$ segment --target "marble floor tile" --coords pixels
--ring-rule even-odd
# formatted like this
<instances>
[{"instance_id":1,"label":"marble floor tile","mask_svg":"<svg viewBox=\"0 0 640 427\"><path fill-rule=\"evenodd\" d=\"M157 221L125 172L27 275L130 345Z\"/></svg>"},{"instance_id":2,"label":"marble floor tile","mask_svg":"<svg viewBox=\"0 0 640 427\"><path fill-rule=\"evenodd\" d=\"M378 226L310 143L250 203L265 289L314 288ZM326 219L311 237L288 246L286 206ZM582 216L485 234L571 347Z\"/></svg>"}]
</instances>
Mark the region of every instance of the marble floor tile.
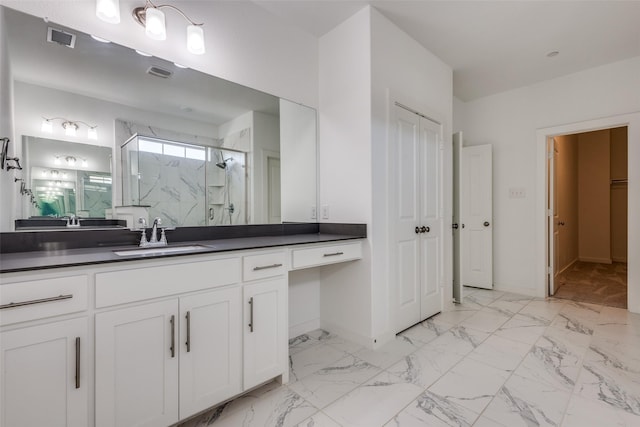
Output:
<instances>
[{"instance_id":1,"label":"marble floor tile","mask_svg":"<svg viewBox=\"0 0 640 427\"><path fill-rule=\"evenodd\" d=\"M382 426L390 420L419 395L424 390L420 388L386 372L384 372L350 392L323 410L323 412L343 426L356 427L363 427Z\"/></svg>"},{"instance_id":2,"label":"marble floor tile","mask_svg":"<svg viewBox=\"0 0 640 427\"><path fill-rule=\"evenodd\" d=\"M515 372L518 375L536 381L545 383L555 388L562 389L568 392L573 390L581 367L583 358L590 341L590 336L564 329L548 328L531 349Z\"/></svg>"},{"instance_id":3,"label":"marble floor tile","mask_svg":"<svg viewBox=\"0 0 640 427\"><path fill-rule=\"evenodd\" d=\"M597 324L599 317L601 306L590 304L570 301L560 311L551 324L552 327L562 328L588 335L592 335Z\"/></svg>"},{"instance_id":4,"label":"marble floor tile","mask_svg":"<svg viewBox=\"0 0 640 427\"><path fill-rule=\"evenodd\" d=\"M328 365L312 374L301 379L289 386L294 391L317 407L321 409L338 398L361 385L368 380L380 373L381 369L359 359L352 355L346 357Z\"/></svg>"},{"instance_id":5,"label":"marble floor tile","mask_svg":"<svg viewBox=\"0 0 640 427\"><path fill-rule=\"evenodd\" d=\"M490 310L496 314L511 317L521 310L524 306L526 305L518 301L513 301L498 299L485 307L483 311L488 311Z\"/></svg>"},{"instance_id":6,"label":"marble floor tile","mask_svg":"<svg viewBox=\"0 0 640 427\"><path fill-rule=\"evenodd\" d=\"M469 327L478 330L490 333L493 333L509 320L510 315L499 314L492 310L484 308L460 323L461 326Z\"/></svg>"},{"instance_id":7,"label":"marble floor tile","mask_svg":"<svg viewBox=\"0 0 640 427\"><path fill-rule=\"evenodd\" d=\"M640 370L637 366L627 364L630 359L639 357L635 351L630 358L621 357L609 348L601 347L596 344L591 346L586 352L582 369L575 388L575 393L587 399L603 402L611 407L623 410L632 414L640 416ZM637 342L626 347L636 347Z\"/></svg>"},{"instance_id":8,"label":"marble floor tile","mask_svg":"<svg viewBox=\"0 0 640 427\"><path fill-rule=\"evenodd\" d=\"M516 369L531 348L531 345L495 335L492 335L469 354L468 358L481 362L490 366L510 372Z\"/></svg>"},{"instance_id":9,"label":"marble floor tile","mask_svg":"<svg viewBox=\"0 0 640 427\"><path fill-rule=\"evenodd\" d=\"M530 380L514 374L507 381L483 413L488 418L509 427L550 426L559 426L562 420L564 412L570 397L570 393L552 387L546 384Z\"/></svg>"},{"instance_id":10,"label":"marble floor tile","mask_svg":"<svg viewBox=\"0 0 640 427\"><path fill-rule=\"evenodd\" d=\"M417 342L425 344L431 341L441 335L455 325L444 322L439 319L430 318L402 332L400 335L409 339L413 342L417 341Z\"/></svg>"},{"instance_id":11,"label":"marble floor tile","mask_svg":"<svg viewBox=\"0 0 640 427\"><path fill-rule=\"evenodd\" d=\"M233 408L227 413L223 412L221 416L208 424L217 427L280 427L295 426L303 420L316 413L317 409L297 394L286 387L279 387L253 399L247 398L232 402Z\"/></svg>"},{"instance_id":12,"label":"marble floor tile","mask_svg":"<svg viewBox=\"0 0 640 427\"><path fill-rule=\"evenodd\" d=\"M494 368L474 360L466 358L455 366L446 374L430 387L428 390L468 409L479 414L483 411L504 383L509 376L509 373L501 369Z\"/></svg>"},{"instance_id":13,"label":"marble floor tile","mask_svg":"<svg viewBox=\"0 0 640 427\"><path fill-rule=\"evenodd\" d=\"M520 310L519 314L540 322L542 324L549 325L557 315L566 303L564 300L533 300Z\"/></svg>"},{"instance_id":14,"label":"marble floor tile","mask_svg":"<svg viewBox=\"0 0 640 427\"><path fill-rule=\"evenodd\" d=\"M538 319L534 319L530 317L519 314L517 314L503 324L495 333L496 335L525 343L531 344L535 343L544 332L546 328L546 324Z\"/></svg>"},{"instance_id":15,"label":"marble floor tile","mask_svg":"<svg viewBox=\"0 0 640 427\"><path fill-rule=\"evenodd\" d=\"M300 352L290 355L290 382L294 382L311 374L348 355L349 354L326 344L321 344L306 349Z\"/></svg>"},{"instance_id":16,"label":"marble floor tile","mask_svg":"<svg viewBox=\"0 0 640 427\"><path fill-rule=\"evenodd\" d=\"M432 348L447 353L465 356L472 351L488 338L491 334L489 333L466 327L460 325L452 328L436 339L425 345L422 349Z\"/></svg>"},{"instance_id":17,"label":"marble floor tile","mask_svg":"<svg viewBox=\"0 0 640 427\"><path fill-rule=\"evenodd\" d=\"M525 305L534 299L534 297L525 295L518 294L507 292L506 292L501 296L500 296L498 300L513 302L517 302L523 305Z\"/></svg>"},{"instance_id":18,"label":"marble floor tile","mask_svg":"<svg viewBox=\"0 0 640 427\"><path fill-rule=\"evenodd\" d=\"M457 304L452 304L451 310L443 311L432 318L435 320L450 324L457 325L463 321L477 312L479 310L471 309L461 309L462 306Z\"/></svg>"},{"instance_id":19,"label":"marble floor tile","mask_svg":"<svg viewBox=\"0 0 640 427\"><path fill-rule=\"evenodd\" d=\"M322 412L318 412L297 425L299 427L342 427L342 426Z\"/></svg>"},{"instance_id":20,"label":"marble floor tile","mask_svg":"<svg viewBox=\"0 0 640 427\"><path fill-rule=\"evenodd\" d=\"M482 416L478 418L478 419L473 425L473 427L509 427L503 425L484 416Z\"/></svg>"},{"instance_id":21,"label":"marble floor tile","mask_svg":"<svg viewBox=\"0 0 640 427\"><path fill-rule=\"evenodd\" d=\"M485 293L477 291L472 294L463 296L463 304L473 305L480 308L488 305L497 300L501 295L490 293Z\"/></svg>"},{"instance_id":22,"label":"marble floor tile","mask_svg":"<svg viewBox=\"0 0 640 427\"><path fill-rule=\"evenodd\" d=\"M339 350L352 354L362 349L364 347L357 343L355 343L340 336L335 334L322 331L326 332L318 336L318 341L321 343L327 344Z\"/></svg>"},{"instance_id":23,"label":"marble floor tile","mask_svg":"<svg viewBox=\"0 0 640 427\"><path fill-rule=\"evenodd\" d=\"M354 355L359 358L377 367L384 369L396 363L405 356L414 352L424 344L420 343L416 344L405 339L398 338L375 350L367 348L364 348L356 352Z\"/></svg>"},{"instance_id":24,"label":"marble floor tile","mask_svg":"<svg viewBox=\"0 0 640 427\"><path fill-rule=\"evenodd\" d=\"M314 346L320 344L318 340L308 334L303 334L297 337L296 337L289 340L289 354L292 355Z\"/></svg>"},{"instance_id":25,"label":"marble floor tile","mask_svg":"<svg viewBox=\"0 0 640 427\"><path fill-rule=\"evenodd\" d=\"M574 395L570 399L562 425L562 427L587 427L591 426L596 427L602 426L611 427L635 427L640 426L640 416L599 403L594 403L593 401Z\"/></svg>"},{"instance_id":26,"label":"marble floor tile","mask_svg":"<svg viewBox=\"0 0 640 427\"><path fill-rule=\"evenodd\" d=\"M397 363L386 370L406 381L425 389L431 385L448 371L452 367L460 361L464 356L435 347L426 346L411 354L406 356Z\"/></svg>"},{"instance_id":27,"label":"marble floor tile","mask_svg":"<svg viewBox=\"0 0 640 427\"><path fill-rule=\"evenodd\" d=\"M389 422L384 427L421 427L425 426L436 427L456 426L460 427L471 426L479 415L466 408L448 399L428 391L424 391L417 399L412 402Z\"/></svg>"}]
</instances>

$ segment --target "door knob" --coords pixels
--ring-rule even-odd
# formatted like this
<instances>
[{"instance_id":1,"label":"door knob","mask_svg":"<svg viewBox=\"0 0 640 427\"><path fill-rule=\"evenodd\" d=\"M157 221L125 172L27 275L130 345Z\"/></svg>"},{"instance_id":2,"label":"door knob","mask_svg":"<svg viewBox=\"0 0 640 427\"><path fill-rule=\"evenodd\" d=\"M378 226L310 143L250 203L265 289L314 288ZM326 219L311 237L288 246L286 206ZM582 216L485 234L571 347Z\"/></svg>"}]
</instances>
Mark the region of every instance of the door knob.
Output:
<instances>
[{"instance_id":1,"label":"door knob","mask_svg":"<svg viewBox=\"0 0 640 427\"><path fill-rule=\"evenodd\" d=\"M421 232L419 227L416 226L415 229L415 233L418 234Z\"/></svg>"},{"instance_id":2,"label":"door knob","mask_svg":"<svg viewBox=\"0 0 640 427\"><path fill-rule=\"evenodd\" d=\"M486 227L487 227L491 224L487 221L486 221L482 224Z\"/></svg>"},{"instance_id":3,"label":"door knob","mask_svg":"<svg viewBox=\"0 0 640 427\"><path fill-rule=\"evenodd\" d=\"M558 223L559 226L564 226L565 224L565 222L563 221L561 221L559 222Z\"/></svg>"}]
</instances>

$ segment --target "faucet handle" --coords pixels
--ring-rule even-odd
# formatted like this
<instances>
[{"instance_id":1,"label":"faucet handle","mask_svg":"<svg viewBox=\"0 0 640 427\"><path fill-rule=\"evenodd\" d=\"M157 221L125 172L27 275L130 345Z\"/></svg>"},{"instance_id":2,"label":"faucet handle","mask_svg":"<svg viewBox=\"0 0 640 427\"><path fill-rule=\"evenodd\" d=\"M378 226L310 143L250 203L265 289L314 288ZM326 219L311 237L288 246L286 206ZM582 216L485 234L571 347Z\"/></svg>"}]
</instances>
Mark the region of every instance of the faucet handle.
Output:
<instances>
[{"instance_id":1,"label":"faucet handle","mask_svg":"<svg viewBox=\"0 0 640 427\"><path fill-rule=\"evenodd\" d=\"M162 221L160 217L156 217L155 219L154 217L154 221L153 224L156 225L161 225L162 223Z\"/></svg>"},{"instance_id":2,"label":"faucet handle","mask_svg":"<svg viewBox=\"0 0 640 427\"><path fill-rule=\"evenodd\" d=\"M166 228L162 228L161 231L161 236L160 243L164 245L166 245L168 244L165 231L166 231Z\"/></svg>"},{"instance_id":3,"label":"faucet handle","mask_svg":"<svg viewBox=\"0 0 640 427\"><path fill-rule=\"evenodd\" d=\"M138 220L138 224L140 224L142 229L146 229L147 224L146 223L146 219L143 217L139 217Z\"/></svg>"}]
</instances>

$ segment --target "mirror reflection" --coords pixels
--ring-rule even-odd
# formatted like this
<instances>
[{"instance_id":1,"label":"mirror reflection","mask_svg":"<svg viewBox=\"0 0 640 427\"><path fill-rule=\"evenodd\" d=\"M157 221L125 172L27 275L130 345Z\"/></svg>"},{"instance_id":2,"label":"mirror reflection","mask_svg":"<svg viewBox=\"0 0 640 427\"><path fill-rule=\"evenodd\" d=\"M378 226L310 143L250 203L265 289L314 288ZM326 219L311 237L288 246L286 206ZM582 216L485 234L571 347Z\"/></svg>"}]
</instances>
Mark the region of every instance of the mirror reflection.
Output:
<instances>
[{"instance_id":1,"label":"mirror reflection","mask_svg":"<svg viewBox=\"0 0 640 427\"><path fill-rule=\"evenodd\" d=\"M4 10L8 57L12 73L15 140L22 139L23 178L38 195L36 205L15 189L22 213L19 217L75 215L89 217L117 217L121 207L143 208L149 218L161 217L164 224L173 226L249 224L315 221L317 193L316 172L316 110L153 57L145 56L129 48L96 40L89 35L1 6ZM44 164L39 160L41 156L51 156L48 147L66 157L75 157L80 166ZM81 155L71 155L84 147L94 147L101 160L82 168ZM72 36L73 44L61 44L51 40L56 30ZM58 171L59 180L43 174Z\"/></svg>"}]
</instances>

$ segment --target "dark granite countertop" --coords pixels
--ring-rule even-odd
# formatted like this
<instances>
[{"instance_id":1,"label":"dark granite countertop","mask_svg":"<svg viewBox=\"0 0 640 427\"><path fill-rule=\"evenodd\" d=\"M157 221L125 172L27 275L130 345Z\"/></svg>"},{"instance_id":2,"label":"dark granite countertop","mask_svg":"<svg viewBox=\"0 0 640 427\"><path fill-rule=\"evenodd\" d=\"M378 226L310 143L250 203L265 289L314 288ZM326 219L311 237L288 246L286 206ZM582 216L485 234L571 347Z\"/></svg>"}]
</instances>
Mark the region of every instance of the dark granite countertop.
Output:
<instances>
[{"instance_id":1,"label":"dark granite countertop","mask_svg":"<svg viewBox=\"0 0 640 427\"><path fill-rule=\"evenodd\" d=\"M229 229L223 231L223 238L219 238L213 230L200 230L200 240L195 239L193 229L186 233L175 233L173 240L169 237L169 248L183 246L200 246L189 252L161 253L146 255L135 254L122 256L113 253L117 251L132 250L138 249L135 244L101 244L98 240L92 247L80 242L76 245L69 241L61 242L51 241L57 236L49 236L49 241L31 244L36 250L22 251L16 250L15 245L3 244L7 247L0 255L0 273L22 272L35 270L120 262L125 262L208 253L218 253L231 251L349 240L366 238L366 226L359 224L332 224L325 226L321 224L310 224L302 228L297 224L290 227L284 224L279 226L280 232L272 226L251 226L251 231L236 229L238 237L232 236ZM34 239L47 240L44 236L33 236ZM3 238L15 233L1 233ZM76 233L64 233L65 236L72 235L80 236ZM43 247L51 250L42 250ZM16 233L22 235L26 233Z\"/></svg>"}]
</instances>

